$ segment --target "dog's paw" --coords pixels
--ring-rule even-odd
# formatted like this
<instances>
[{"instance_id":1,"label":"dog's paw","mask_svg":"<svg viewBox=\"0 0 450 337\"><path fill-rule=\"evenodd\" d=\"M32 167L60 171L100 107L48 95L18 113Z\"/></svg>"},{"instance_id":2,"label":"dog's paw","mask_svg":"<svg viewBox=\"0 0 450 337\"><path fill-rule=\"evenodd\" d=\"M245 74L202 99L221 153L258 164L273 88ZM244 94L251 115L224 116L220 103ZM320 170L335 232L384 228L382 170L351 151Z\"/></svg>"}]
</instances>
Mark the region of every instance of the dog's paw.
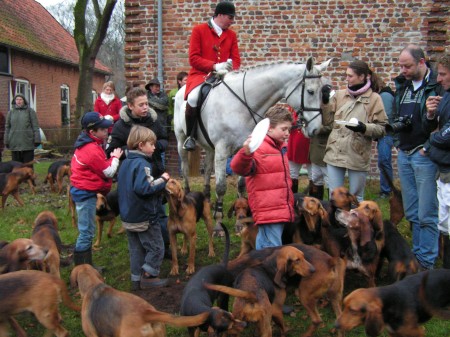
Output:
<instances>
[{"instance_id":1,"label":"dog's paw","mask_svg":"<svg viewBox=\"0 0 450 337\"><path fill-rule=\"evenodd\" d=\"M169 274L169 275L174 276L180 275L179 274L178 265L176 266L172 266L171 270Z\"/></svg>"},{"instance_id":2,"label":"dog's paw","mask_svg":"<svg viewBox=\"0 0 450 337\"><path fill-rule=\"evenodd\" d=\"M215 257L215 253L213 249L210 249L208 255L208 257Z\"/></svg>"},{"instance_id":3,"label":"dog's paw","mask_svg":"<svg viewBox=\"0 0 450 337\"><path fill-rule=\"evenodd\" d=\"M186 274L190 275L195 273L195 266L191 265L188 265L187 269L186 270Z\"/></svg>"}]
</instances>

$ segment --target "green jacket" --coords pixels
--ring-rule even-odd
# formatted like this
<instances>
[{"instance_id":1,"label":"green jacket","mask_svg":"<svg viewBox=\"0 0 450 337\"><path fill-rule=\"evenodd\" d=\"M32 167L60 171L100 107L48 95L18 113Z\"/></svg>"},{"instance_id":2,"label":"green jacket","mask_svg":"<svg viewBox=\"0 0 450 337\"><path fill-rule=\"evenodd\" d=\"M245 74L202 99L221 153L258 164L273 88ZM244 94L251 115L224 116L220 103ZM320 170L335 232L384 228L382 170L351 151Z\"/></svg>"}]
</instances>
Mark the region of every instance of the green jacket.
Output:
<instances>
[{"instance_id":1,"label":"green jacket","mask_svg":"<svg viewBox=\"0 0 450 337\"><path fill-rule=\"evenodd\" d=\"M28 103L23 95L17 93L12 102L12 108L7 115L5 129L5 146L12 151L25 151L34 150L36 144L40 144L41 140L39 127L36 112L28 106ZM24 105L20 107L16 107L15 100L18 95L24 99Z\"/></svg>"}]
</instances>

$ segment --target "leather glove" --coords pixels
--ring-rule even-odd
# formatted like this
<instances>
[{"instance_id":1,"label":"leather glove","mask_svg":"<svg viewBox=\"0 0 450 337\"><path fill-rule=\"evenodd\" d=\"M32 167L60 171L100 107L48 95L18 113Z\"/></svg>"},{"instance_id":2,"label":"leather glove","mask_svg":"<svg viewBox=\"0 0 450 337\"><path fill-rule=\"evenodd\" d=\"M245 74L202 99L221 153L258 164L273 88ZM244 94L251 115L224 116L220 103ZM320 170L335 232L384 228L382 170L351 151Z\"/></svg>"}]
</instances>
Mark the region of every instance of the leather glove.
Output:
<instances>
[{"instance_id":1,"label":"leather glove","mask_svg":"<svg viewBox=\"0 0 450 337\"><path fill-rule=\"evenodd\" d=\"M328 104L330 99L330 94L332 89L331 85L327 84L321 88L322 98L322 103L324 104Z\"/></svg>"},{"instance_id":2,"label":"leather glove","mask_svg":"<svg viewBox=\"0 0 450 337\"><path fill-rule=\"evenodd\" d=\"M227 72L232 70L232 64L228 62L224 62L216 64L214 66L215 71L219 73L223 72Z\"/></svg>"},{"instance_id":3,"label":"leather glove","mask_svg":"<svg viewBox=\"0 0 450 337\"><path fill-rule=\"evenodd\" d=\"M345 127L355 132L359 132L364 134L366 131L366 125L360 121L358 121L358 125L354 126L345 125Z\"/></svg>"}]
</instances>

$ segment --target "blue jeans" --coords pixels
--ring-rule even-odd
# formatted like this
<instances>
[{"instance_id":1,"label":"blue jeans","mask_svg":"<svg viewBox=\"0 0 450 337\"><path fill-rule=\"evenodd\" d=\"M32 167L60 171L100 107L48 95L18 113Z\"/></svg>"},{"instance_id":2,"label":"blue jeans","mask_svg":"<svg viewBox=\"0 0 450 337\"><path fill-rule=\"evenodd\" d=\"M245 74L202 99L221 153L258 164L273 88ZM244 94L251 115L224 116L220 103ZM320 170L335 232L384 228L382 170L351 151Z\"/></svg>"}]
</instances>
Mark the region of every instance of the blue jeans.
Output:
<instances>
[{"instance_id":1,"label":"blue jeans","mask_svg":"<svg viewBox=\"0 0 450 337\"><path fill-rule=\"evenodd\" d=\"M392 154L393 140L392 136L386 135L386 136L378 140L377 144L378 158L378 167L380 171L380 192L384 194L388 194L392 191L385 177L381 172L382 167L392 182L393 178L392 159Z\"/></svg>"},{"instance_id":2,"label":"blue jeans","mask_svg":"<svg viewBox=\"0 0 450 337\"><path fill-rule=\"evenodd\" d=\"M419 150L409 156L399 149L398 156L398 169L402 191L403 203L406 219L412 224L412 234L413 252L421 265L425 268L432 269L438 254L438 209L436 177L437 168L435 164L426 156L421 155Z\"/></svg>"},{"instance_id":3,"label":"blue jeans","mask_svg":"<svg viewBox=\"0 0 450 337\"><path fill-rule=\"evenodd\" d=\"M128 230L126 231L128 239L128 246L130 257L131 281L139 281L143 270L153 276L158 276L160 272L160 267L162 263L164 255L164 243L161 232L161 225L157 222L152 222L146 231L140 232L132 232Z\"/></svg>"},{"instance_id":4,"label":"blue jeans","mask_svg":"<svg viewBox=\"0 0 450 337\"><path fill-rule=\"evenodd\" d=\"M255 241L256 250L258 250L269 247L276 247L282 245L282 235L284 224L265 224L263 225L258 225L258 233L256 237L256 243Z\"/></svg>"},{"instance_id":5,"label":"blue jeans","mask_svg":"<svg viewBox=\"0 0 450 337\"><path fill-rule=\"evenodd\" d=\"M97 198L93 197L81 202L76 202L76 210L78 218L78 229L79 233L77 239L75 247L75 251L81 252L86 250L91 249L93 239L95 235L96 223L96 204Z\"/></svg>"},{"instance_id":6,"label":"blue jeans","mask_svg":"<svg viewBox=\"0 0 450 337\"><path fill-rule=\"evenodd\" d=\"M366 180L368 172L364 171L357 171L348 169L349 186L349 192L354 195L355 195L358 201L364 201L364 193ZM331 193L334 189L340 187L344 185L345 172L348 170L344 167L339 167L327 164L327 169L330 197L331 199Z\"/></svg>"}]
</instances>

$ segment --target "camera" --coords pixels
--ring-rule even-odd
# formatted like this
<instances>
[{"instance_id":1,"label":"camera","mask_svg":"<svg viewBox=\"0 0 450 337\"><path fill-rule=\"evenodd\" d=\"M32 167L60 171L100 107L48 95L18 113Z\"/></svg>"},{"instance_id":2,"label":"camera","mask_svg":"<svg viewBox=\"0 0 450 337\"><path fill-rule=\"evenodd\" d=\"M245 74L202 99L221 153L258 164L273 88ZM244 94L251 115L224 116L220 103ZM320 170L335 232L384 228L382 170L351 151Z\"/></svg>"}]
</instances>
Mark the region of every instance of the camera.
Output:
<instances>
[{"instance_id":1,"label":"camera","mask_svg":"<svg viewBox=\"0 0 450 337\"><path fill-rule=\"evenodd\" d=\"M412 124L412 120L411 116L401 116L391 124L386 125L386 132L389 134L402 132L411 130Z\"/></svg>"}]
</instances>

